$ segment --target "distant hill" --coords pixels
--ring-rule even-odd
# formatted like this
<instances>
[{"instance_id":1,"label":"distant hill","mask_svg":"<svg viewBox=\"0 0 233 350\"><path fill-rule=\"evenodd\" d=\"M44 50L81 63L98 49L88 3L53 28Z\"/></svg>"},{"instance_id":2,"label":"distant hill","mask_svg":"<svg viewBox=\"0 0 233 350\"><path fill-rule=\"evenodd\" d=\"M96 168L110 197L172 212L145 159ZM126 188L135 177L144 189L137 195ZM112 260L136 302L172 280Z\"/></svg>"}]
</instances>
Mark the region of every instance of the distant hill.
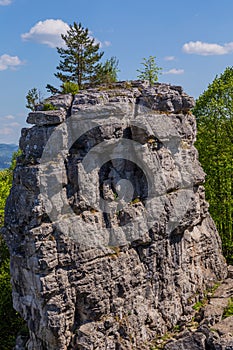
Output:
<instances>
[{"instance_id":1,"label":"distant hill","mask_svg":"<svg viewBox=\"0 0 233 350\"><path fill-rule=\"evenodd\" d=\"M11 162L11 160L13 152L17 151L18 147L17 145L11 144L0 144L0 170L3 169L7 168L10 166Z\"/></svg>"}]
</instances>

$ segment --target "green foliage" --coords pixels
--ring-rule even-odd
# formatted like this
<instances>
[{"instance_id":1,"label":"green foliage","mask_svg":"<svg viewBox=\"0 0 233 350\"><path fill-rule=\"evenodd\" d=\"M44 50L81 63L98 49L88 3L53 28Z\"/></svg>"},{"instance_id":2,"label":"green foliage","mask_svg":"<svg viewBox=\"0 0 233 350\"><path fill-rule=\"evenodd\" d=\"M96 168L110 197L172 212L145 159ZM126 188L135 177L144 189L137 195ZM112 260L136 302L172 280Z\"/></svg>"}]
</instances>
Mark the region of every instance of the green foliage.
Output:
<instances>
[{"instance_id":1,"label":"green foliage","mask_svg":"<svg viewBox=\"0 0 233 350\"><path fill-rule=\"evenodd\" d=\"M198 130L196 146L199 152L199 159L207 175L205 184L206 198L210 205L209 209L222 239L223 251L228 263L233 263L233 189L232 181L233 167L233 69L229 66L219 77L217 76L204 93L197 100L193 113L196 114Z\"/></svg>"},{"instance_id":2,"label":"green foliage","mask_svg":"<svg viewBox=\"0 0 233 350\"><path fill-rule=\"evenodd\" d=\"M24 324L24 321L20 318L18 314L13 308L12 304L11 289L9 267L9 258L3 260L0 265L0 292L1 290L0 297L0 315L1 325L0 330L1 348L5 350L10 350L13 348L15 341L15 337Z\"/></svg>"},{"instance_id":3,"label":"green foliage","mask_svg":"<svg viewBox=\"0 0 233 350\"><path fill-rule=\"evenodd\" d=\"M131 204L136 204L140 202L140 198L136 197L138 198L136 198L129 203Z\"/></svg>"},{"instance_id":4,"label":"green foliage","mask_svg":"<svg viewBox=\"0 0 233 350\"><path fill-rule=\"evenodd\" d=\"M208 303L209 297L213 297L214 294L217 289L220 285L222 283L218 282L211 287L206 289L203 294L204 294L203 298L195 303L192 307L195 311L199 312L201 308L202 308Z\"/></svg>"},{"instance_id":5,"label":"green foliage","mask_svg":"<svg viewBox=\"0 0 233 350\"><path fill-rule=\"evenodd\" d=\"M26 103L26 108L31 109L33 111L35 111L36 107L39 103L39 93L37 89L35 88L33 88L29 90L27 96L26 94L27 105Z\"/></svg>"},{"instance_id":6,"label":"green foliage","mask_svg":"<svg viewBox=\"0 0 233 350\"><path fill-rule=\"evenodd\" d=\"M139 73L138 78L144 80L148 80L151 87L157 80L158 82L158 75L162 73L159 72L163 69L159 67L158 67L155 61L156 56L149 56L149 58L143 58L143 62L141 64L143 65L143 69L141 70L137 70L140 74Z\"/></svg>"},{"instance_id":7,"label":"green foliage","mask_svg":"<svg viewBox=\"0 0 233 350\"><path fill-rule=\"evenodd\" d=\"M50 84L47 84L46 87L47 91L53 95L55 95L61 93L59 89L56 88Z\"/></svg>"},{"instance_id":8,"label":"green foliage","mask_svg":"<svg viewBox=\"0 0 233 350\"><path fill-rule=\"evenodd\" d=\"M22 154L22 153L21 149L16 150L18 151L13 152L11 161L11 165L10 165L9 169L11 172L12 175L12 172L16 166L17 158L18 157Z\"/></svg>"},{"instance_id":9,"label":"green foliage","mask_svg":"<svg viewBox=\"0 0 233 350\"><path fill-rule=\"evenodd\" d=\"M79 92L79 88L78 84L75 83L71 81L67 81L62 84L62 89L61 93L63 94L67 94L71 93L73 96L77 94Z\"/></svg>"},{"instance_id":10,"label":"green foliage","mask_svg":"<svg viewBox=\"0 0 233 350\"><path fill-rule=\"evenodd\" d=\"M100 44L96 43L94 38L90 37L89 30L86 28L82 27L81 23L77 24L75 21L66 34L62 34L62 38L66 46L65 47L57 48L57 50L60 55L61 59L59 64L57 67L58 72L54 75L64 83L65 82L70 81L78 84L81 89L85 83L90 81L91 77L95 75L96 71L97 64L103 55L103 52L99 52Z\"/></svg>"},{"instance_id":11,"label":"green foliage","mask_svg":"<svg viewBox=\"0 0 233 350\"><path fill-rule=\"evenodd\" d=\"M233 316L233 298L229 298L229 301L227 306L225 310L224 311L223 318L227 318L228 317Z\"/></svg>"},{"instance_id":12,"label":"green foliage","mask_svg":"<svg viewBox=\"0 0 233 350\"><path fill-rule=\"evenodd\" d=\"M43 111L56 110L56 108L52 103L46 102L43 104Z\"/></svg>"},{"instance_id":13,"label":"green foliage","mask_svg":"<svg viewBox=\"0 0 233 350\"><path fill-rule=\"evenodd\" d=\"M65 81L61 86L61 90L58 89L49 84L47 84L46 88L48 92L49 92L53 95L60 94L67 94L71 93L73 96L79 92L79 88L78 84L72 81Z\"/></svg>"},{"instance_id":14,"label":"green foliage","mask_svg":"<svg viewBox=\"0 0 233 350\"><path fill-rule=\"evenodd\" d=\"M24 324L24 321L20 318L18 314L13 308L12 304L11 287L10 280L9 257L9 253L6 245L1 235L0 236L0 321L1 325L0 329L1 349L7 350L11 350L13 347L15 342L15 338L17 334ZM11 186L12 180L12 171L15 166L17 156L20 155L20 151L18 151L13 154L12 159L12 163L9 169L7 169L0 171L0 226L4 225L3 224L4 218L4 210L6 199L9 194Z\"/></svg>"},{"instance_id":15,"label":"green foliage","mask_svg":"<svg viewBox=\"0 0 233 350\"><path fill-rule=\"evenodd\" d=\"M203 300L196 302L192 307L195 311L199 311L205 304L206 303L206 299L203 299Z\"/></svg>"},{"instance_id":16,"label":"green foliage","mask_svg":"<svg viewBox=\"0 0 233 350\"><path fill-rule=\"evenodd\" d=\"M0 226L4 225L3 224L4 218L4 211L6 199L9 194L11 186L12 180L12 171L9 169L5 169L1 171L0 172Z\"/></svg>"},{"instance_id":17,"label":"green foliage","mask_svg":"<svg viewBox=\"0 0 233 350\"><path fill-rule=\"evenodd\" d=\"M62 38L65 43L65 47L57 48L57 50L60 55L61 59L57 68L58 72L54 75L62 81L61 91L48 83L46 87L47 91L53 94L64 93L70 93L74 95L87 84L90 86L106 83L112 83L117 81L118 65L118 61L115 56L108 59L103 63L99 63L104 53L99 51L100 47L100 43L96 43L95 39L90 36L88 28L82 27L81 23L77 24L75 21L66 34L62 34Z\"/></svg>"},{"instance_id":18,"label":"green foliage","mask_svg":"<svg viewBox=\"0 0 233 350\"><path fill-rule=\"evenodd\" d=\"M119 62L116 57L110 57L112 58L106 60L103 64L101 63L97 66L95 75L90 79L91 84L95 85L104 84L106 83L107 84L113 83L117 81L117 74L119 71L118 66Z\"/></svg>"}]
</instances>

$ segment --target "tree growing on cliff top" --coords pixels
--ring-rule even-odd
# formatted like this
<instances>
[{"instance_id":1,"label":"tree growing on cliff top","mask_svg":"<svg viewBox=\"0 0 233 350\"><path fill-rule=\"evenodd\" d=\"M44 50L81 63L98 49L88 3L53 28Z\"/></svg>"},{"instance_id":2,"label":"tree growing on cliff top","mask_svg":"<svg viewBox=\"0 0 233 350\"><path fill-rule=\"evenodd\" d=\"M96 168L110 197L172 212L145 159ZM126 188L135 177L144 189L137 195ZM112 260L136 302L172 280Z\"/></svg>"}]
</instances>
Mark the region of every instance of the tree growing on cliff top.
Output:
<instances>
[{"instance_id":1,"label":"tree growing on cliff top","mask_svg":"<svg viewBox=\"0 0 233 350\"><path fill-rule=\"evenodd\" d=\"M111 83L117 81L118 63L117 57L112 57L103 63L100 62L101 59L104 53L99 51L100 45L95 39L91 37L87 28L82 27L81 23L78 24L74 22L66 34L61 35L64 41L65 47L57 48L57 50L61 57L60 64L56 67L58 71L55 76L62 81L61 90L57 89L48 83L46 87L49 92L53 94L64 93L64 84L68 83L77 84L79 89L82 89L86 83L93 86L105 83Z\"/></svg>"},{"instance_id":2,"label":"tree growing on cliff top","mask_svg":"<svg viewBox=\"0 0 233 350\"><path fill-rule=\"evenodd\" d=\"M100 63L97 68L96 71L95 75L90 79L90 83L93 85L97 85L105 83L107 84L109 83L113 83L117 81L117 77L118 67L119 62L116 57L110 57L112 58L106 60L104 63Z\"/></svg>"},{"instance_id":3,"label":"tree growing on cliff top","mask_svg":"<svg viewBox=\"0 0 233 350\"><path fill-rule=\"evenodd\" d=\"M90 37L89 30L86 28L82 27L81 23L77 24L75 21L70 27L67 33L61 35L65 43L65 47L56 48L61 57L61 61L57 67L58 72L54 75L60 79L63 83L69 81L76 83L81 88L85 82L89 82L90 78L94 76L96 72L97 64L103 56L104 52L99 52L100 44L96 42L94 38Z\"/></svg>"},{"instance_id":4,"label":"tree growing on cliff top","mask_svg":"<svg viewBox=\"0 0 233 350\"><path fill-rule=\"evenodd\" d=\"M36 88L33 88L29 90L26 96L27 104L26 103L26 108L31 109L33 111L35 111L36 107L39 103L40 99L39 97L40 93L39 92Z\"/></svg>"},{"instance_id":5,"label":"tree growing on cliff top","mask_svg":"<svg viewBox=\"0 0 233 350\"><path fill-rule=\"evenodd\" d=\"M143 62L141 64L143 65L143 69L141 70L137 70L140 74L139 73L138 78L144 80L148 80L151 87L157 80L158 82L158 75L159 75L162 68L158 67L155 61L156 56L149 56L149 58L143 58Z\"/></svg>"},{"instance_id":6,"label":"tree growing on cliff top","mask_svg":"<svg viewBox=\"0 0 233 350\"><path fill-rule=\"evenodd\" d=\"M196 146L199 152L199 159L207 175L205 184L206 198L210 205L210 212L215 222L222 239L223 247L223 252L229 263L233 263L233 165L233 160L232 156L233 152L233 67L228 67L219 77L217 76L207 89L197 100L193 112L197 119L197 123L198 129Z\"/></svg>"}]
</instances>

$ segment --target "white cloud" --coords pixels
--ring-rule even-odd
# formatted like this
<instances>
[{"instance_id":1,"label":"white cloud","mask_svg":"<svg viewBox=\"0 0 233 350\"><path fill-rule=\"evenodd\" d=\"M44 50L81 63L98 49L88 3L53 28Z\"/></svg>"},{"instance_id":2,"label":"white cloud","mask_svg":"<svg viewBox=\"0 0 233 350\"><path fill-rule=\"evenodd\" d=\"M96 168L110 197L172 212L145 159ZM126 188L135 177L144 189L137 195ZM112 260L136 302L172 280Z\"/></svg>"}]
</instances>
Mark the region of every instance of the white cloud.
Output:
<instances>
[{"instance_id":1,"label":"white cloud","mask_svg":"<svg viewBox=\"0 0 233 350\"><path fill-rule=\"evenodd\" d=\"M109 41L105 41L101 44L106 47L107 47L111 46L111 42Z\"/></svg>"},{"instance_id":2,"label":"white cloud","mask_svg":"<svg viewBox=\"0 0 233 350\"><path fill-rule=\"evenodd\" d=\"M11 56L6 54L2 54L4 55L0 56L0 71L6 70L9 69L14 69L18 66L23 64L23 62L17 57L19 56Z\"/></svg>"},{"instance_id":3,"label":"white cloud","mask_svg":"<svg viewBox=\"0 0 233 350\"><path fill-rule=\"evenodd\" d=\"M105 41L101 42L97 37L96 39L93 35L93 32L91 31L88 32L90 38L93 39L94 39L94 43L96 44L100 44L99 45L100 48L107 47L111 46L111 42L109 41Z\"/></svg>"},{"instance_id":4,"label":"white cloud","mask_svg":"<svg viewBox=\"0 0 233 350\"><path fill-rule=\"evenodd\" d=\"M171 61L175 60L175 56L167 56L163 58L165 59L163 60L167 61Z\"/></svg>"},{"instance_id":5,"label":"white cloud","mask_svg":"<svg viewBox=\"0 0 233 350\"><path fill-rule=\"evenodd\" d=\"M168 70L170 71L163 72L163 74L170 74L179 75L184 73L184 70L182 69L178 69L174 68L172 69Z\"/></svg>"},{"instance_id":6,"label":"white cloud","mask_svg":"<svg viewBox=\"0 0 233 350\"><path fill-rule=\"evenodd\" d=\"M0 0L0 6L6 6L11 4L12 2L12 0Z\"/></svg>"},{"instance_id":7,"label":"white cloud","mask_svg":"<svg viewBox=\"0 0 233 350\"><path fill-rule=\"evenodd\" d=\"M9 120L13 120L16 118L12 115L7 115L3 117L2 118L2 119Z\"/></svg>"},{"instance_id":8,"label":"white cloud","mask_svg":"<svg viewBox=\"0 0 233 350\"><path fill-rule=\"evenodd\" d=\"M40 21L33 26L28 32L21 35L21 38L25 41L32 41L43 44L47 45L52 48L60 47L64 47L64 41L61 37L61 34L66 34L70 28L68 24L63 21L59 19L55 20L56 19L48 19L44 21ZM94 38L96 44L98 44L102 47L107 47L111 45L111 42L107 41L102 42L97 39L93 37L93 32L89 31L90 38Z\"/></svg>"},{"instance_id":9,"label":"white cloud","mask_svg":"<svg viewBox=\"0 0 233 350\"><path fill-rule=\"evenodd\" d=\"M104 41L102 42L96 38L94 38L95 42L94 40L95 44L99 44L99 46L100 48L107 47L111 46L111 42L109 41ZM93 37L91 36L90 36L91 38Z\"/></svg>"},{"instance_id":10,"label":"white cloud","mask_svg":"<svg viewBox=\"0 0 233 350\"><path fill-rule=\"evenodd\" d=\"M182 48L184 53L190 54L194 54L206 56L213 55L224 55L233 52L233 42L225 43L224 45L220 45L215 43L207 43L199 41L194 42L190 41L189 43L185 43Z\"/></svg>"},{"instance_id":11,"label":"white cloud","mask_svg":"<svg viewBox=\"0 0 233 350\"><path fill-rule=\"evenodd\" d=\"M30 31L21 35L21 38L26 41L33 41L39 43L41 43L53 48L57 47L61 47L64 46L64 42L62 38L61 39L61 34L66 34L69 29L69 25L61 20L59 19L56 20L52 19L48 19L44 21L40 21L33 26L30 30Z\"/></svg>"}]
</instances>

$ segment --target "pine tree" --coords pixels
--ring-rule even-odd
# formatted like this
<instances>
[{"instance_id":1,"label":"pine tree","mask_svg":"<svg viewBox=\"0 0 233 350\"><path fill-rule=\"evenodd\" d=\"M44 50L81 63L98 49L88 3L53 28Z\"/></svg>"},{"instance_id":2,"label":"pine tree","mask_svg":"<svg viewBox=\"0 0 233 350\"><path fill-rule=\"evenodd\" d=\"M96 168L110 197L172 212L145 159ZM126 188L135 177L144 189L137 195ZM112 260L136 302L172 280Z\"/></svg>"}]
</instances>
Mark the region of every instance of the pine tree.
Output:
<instances>
[{"instance_id":1,"label":"pine tree","mask_svg":"<svg viewBox=\"0 0 233 350\"><path fill-rule=\"evenodd\" d=\"M66 34L62 34L62 38L65 43L65 48L56 48L61 57L61 61L57 67L58 72L54 75L60 79L63 83L68 81L73 82L78 84L79 88L82 88L84 84L89 82L91 78L95 75L96 71L98 65L97 64L103 55L103 52L99 52L100 44L96 43L94 38L91 38L88 29L82 27L81 23L77 24L75 21Z\"/></svg>"}]
</instances>

